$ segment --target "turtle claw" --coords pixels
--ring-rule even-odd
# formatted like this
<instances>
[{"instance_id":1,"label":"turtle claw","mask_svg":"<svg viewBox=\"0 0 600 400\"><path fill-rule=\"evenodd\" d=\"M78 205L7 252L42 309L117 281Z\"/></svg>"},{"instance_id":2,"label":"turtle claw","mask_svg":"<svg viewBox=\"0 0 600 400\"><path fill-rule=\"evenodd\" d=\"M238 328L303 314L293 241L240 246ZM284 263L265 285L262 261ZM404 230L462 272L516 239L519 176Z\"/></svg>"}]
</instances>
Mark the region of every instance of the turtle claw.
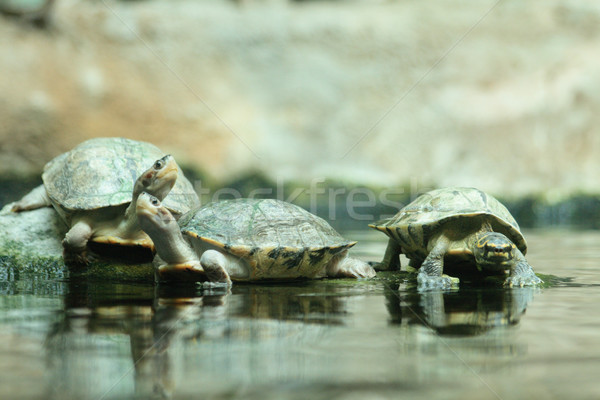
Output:
<instances>
[{"instance_id":1,"label":"turtle claw","mask_svg":"<svg viewBox=\"0 0 600 400\"><path fill-rule=\"evenodd\" d=\"M458 286L459 280L458 278L447 276L449 275L435 276L428 275L428 274L421 270L418 274L417 277L418 286L419 290L444 289L450 289Z\"/></svg>"},{"instance_id":2,"label":"turtle claw","mask_svg":"<svg viewBox=\"0 0 600 400\"><path fill-rule=\"evenodd\" d=\"M345 277L361 279L368 279L376 276L376 270L368 263L358 259L350 257L344 257L337 260L332 260L328 266L326 273L328 277Z\"/></svg>"},{"instance_id":3,"label":"turtle claw","mask_svg":"<svg viewBox=\"0 0 600 400\"><path fill-rule=\"evenodd\" d=\"M0 209L0 215L8 215L14 213L14 208L13 204L15 203L11 203L6 205Z\"/></svg>"},{"instance_id":4,"label":"turtle claw","mask_svg":"<svg viewBox=\"0 0 600 400\"><path fill-rule=\"evenodd\" d=\"M342 274L353 278L362 279L367 279L372 278L376 276L376 270L371 266L367 263L354 259L349 258L349 262L343 263L346 267Z\"/></svg>"},{"instance_id":5,"label":"turtle claw","mask_svg":"<svg viewBox=\"0 0 600 400\"><path fill-rule=\"evenodd\" d=\"M542 280L534 274L529 275L520 275L510 276L504 281L504 286L510 288L515 287L534 286L543 283L543 280Z\"/></svg>"},{"instance_id":6,"label":"turtle claw","mask_svg":"<svg viewBox=\"0 0 600 400\"><path fill-rule=\"evenodd\" d=\"M232 286L232 282L228 273L222 264L211 258L203 256L202 265L207 278L207 282L203 282L203 286L208 285L205 287L228 287ZM216 254L217 260L220 258L220 254Z\"/></svg>"},{"instance_id":7,"label":"turtle claw","mask_svg":"<svg viewBox=\"0 0 600 400\"><path fill-rule=\"evenodd\" d=\"M77 252L73 252L65 250L63 252L63 258L65 265L74 268L84 268L88 266L91 262L97 260L98 258L92 254L88 254L88 251Z\"/></svg>"}]
</instances>

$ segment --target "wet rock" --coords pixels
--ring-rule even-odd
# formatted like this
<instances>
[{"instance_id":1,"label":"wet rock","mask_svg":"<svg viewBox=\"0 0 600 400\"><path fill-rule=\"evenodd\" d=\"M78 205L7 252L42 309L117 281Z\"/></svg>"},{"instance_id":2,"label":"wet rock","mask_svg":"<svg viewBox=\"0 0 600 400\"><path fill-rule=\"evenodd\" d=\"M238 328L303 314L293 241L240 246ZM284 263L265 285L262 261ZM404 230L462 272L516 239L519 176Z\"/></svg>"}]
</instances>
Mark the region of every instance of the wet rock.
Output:
<instances>
[{"instance_id":1,"label":"wet rock","mask_svg":"<svg viewBox=\"0 0 600 400\"><path fill-rule=\"evenodd\" d=\"M0 280L10 280L29 275L38 279L57 279L75 276L106 280L149 282L153 282L153 272L151 263L131 264L103 260L91 263L85 270L72 271L63 262L61 241L66 231L66 226L52 207L45 208L19 213L10 213L7 205L0 212Z\"/></svg>"},{"instance_id":2,"label":"wet rock","mask_svg":"<svg viewBox=\"0 0 600 400\"><path fill-rule=\"evenodd\" d=\"M66 276L66 269L62 257L61 239L65 231L64 225L59 219L53 208L45 208L22 213L10 213L5 207L0 214L0 268L0 273L7 276L7 278L25 273L43 274L48 278L58 278Z\"/></svg>"}]
</instances>

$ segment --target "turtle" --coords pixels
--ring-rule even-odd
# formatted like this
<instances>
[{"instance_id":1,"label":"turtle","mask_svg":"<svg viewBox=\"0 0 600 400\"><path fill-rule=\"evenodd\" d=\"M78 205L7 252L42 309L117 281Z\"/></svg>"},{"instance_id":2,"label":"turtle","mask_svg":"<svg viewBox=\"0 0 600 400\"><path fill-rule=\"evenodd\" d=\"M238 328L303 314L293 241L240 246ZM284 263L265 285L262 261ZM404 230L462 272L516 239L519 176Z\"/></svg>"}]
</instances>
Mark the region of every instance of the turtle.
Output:
<instances>
[{"instance_id":1,"label":"turtle","mask_svg":"<svg viewBox=\"0 0 600 400\"><path fill-rule=\"evenodd\" d=\"M276 199L257 199L243 198L213 202L191 210L177 221L155 196L143 193L137 199L137 213L140 226L154 241L157 254L154 261L157 281L207 281L215 283L230 285L232 281L286 280L300 278L344 277L367 278L375 277L375 270L365 262L348 256L348 249L357 243L347 240L337 233L326 221L296 205Z\"/></svg>"},{"instance_id":2,"label":"turtle","mask_svg":"<svg viewBox=\"0 0 600 400\"><path fill-rule=\"evenodd\" d=\"M149 143L123 138L95 138L83 142L71 150L56 157L46 164L42 176L43 184L35 188L20 200L12 204L11 211L18 212L52 205L69 228L62 243L65 251L65 260L78 264L87 264L87 245L89 240L99 243L144 247L153 250L153 244L149 237L139 228L135 211L135 200L142 191L147 191L164 200L166 205L177 217L199 204L199 200L191 184L182 174L174 158L170 155L166 155L157 147Z\"/></svg>"},{"instance_id":3,"label":"turtle","mask_svg":"<svg viewBox=\"0 0 600 400\"><path fill-rule=\"evenodd\" d=\"M419 268L417 279L420 288L434 287L447 288L459 283L459 279L443 275L444 259L452 257L457 261L474 262L478 270L492 274L510 271L504 282L508 286L536 285L542 282L536 275L524 256L527 250L526 241L516 221L504 205L492 196L476 188L464 187L448 187L430 191L421 195L393 216L370 225L370 227L383 232L390 238L383 260L375 269L399 270L401 266L399 256L402 252L410 261L410 267Z\"/></svg>"}]
</instances>

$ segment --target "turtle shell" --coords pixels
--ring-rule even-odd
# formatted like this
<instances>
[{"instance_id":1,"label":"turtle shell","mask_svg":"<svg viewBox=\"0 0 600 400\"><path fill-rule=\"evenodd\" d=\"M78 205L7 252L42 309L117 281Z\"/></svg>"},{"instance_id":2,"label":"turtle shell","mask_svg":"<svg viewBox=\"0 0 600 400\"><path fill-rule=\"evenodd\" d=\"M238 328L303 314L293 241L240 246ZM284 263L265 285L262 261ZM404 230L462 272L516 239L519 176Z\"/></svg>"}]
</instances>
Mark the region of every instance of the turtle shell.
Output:
<instances>
[{"instance_id":1,"label":"turtle shell","mask_svg":"<svg viewBox=\"0 0 600 400\"><path fill-rule=\"evenodd\" d=\"M70 151L58 156L46 164L42 177L43 182L49 197L60 213L66 219L75 212L95 210L106 207L114 207L131 202L133 189L136 179L158 159L166 155L159 148L149 143L122 138L96 138L81 143ZM182 214L198 204L198 198L191 184L181 172L173 188L164 201L166 207L177 214Z\"/></svg>"},{"instance_id":2,"label":"turtle shell","mask_svg":"<svg viewBox=\"0 0 600 400\"><path fill-rule=\"evenodd\" d=\"M238 199L210 203L181 217L179 223L183 234L191 240L196 248L216 248L246 260L250 266L250 280L275 278L279 279L304 277L311 278L324 275L325 266L333 257L356 244L343 238L324 220L293 204L273 199Z\"/></svg>"},{"instance_id":3,"label":"turtle shell","mask_svg":"<svg viewBox=\"0 0 600 400\"><path fill-rule=\"evenodd\" d=\"M528 247L516 221L507 209L494 197L474 188L452 187L430 191L420 196L399 211L395 216L378 222L369 226L383 232L400 243L403 252L409 256L413 255L422 258L426 255L426 248L430 237L443 229L457 237L465 236L480 228L482 222L490 222L493 231L504 234L525 254Z\"/></svg>"}]
</instances>

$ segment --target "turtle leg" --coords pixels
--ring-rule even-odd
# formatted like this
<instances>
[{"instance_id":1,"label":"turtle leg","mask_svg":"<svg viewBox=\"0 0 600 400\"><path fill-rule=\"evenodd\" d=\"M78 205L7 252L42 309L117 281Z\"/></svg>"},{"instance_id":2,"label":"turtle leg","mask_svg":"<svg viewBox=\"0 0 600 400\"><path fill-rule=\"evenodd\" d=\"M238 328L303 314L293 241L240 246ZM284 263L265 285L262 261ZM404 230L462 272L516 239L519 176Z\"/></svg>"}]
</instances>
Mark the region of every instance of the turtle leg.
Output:
<instances>
[{"instance_id":1,"label":"turtle leg","mask_svg":"<svg viewBox=\"0 0 600 400\"><path fill-rule=\"evenodd\" d=\"M540 278L536 276L530 264L526 260L522 252L516 249L515 261L508 277L506 279L503 285L511 287L516 286L520 287L536 285L544 282Z\"/></svg>"},{"instance_id":2,"label":"turtle leg","mask_svg":"<svg viewBox=\"0 0 600 400\"><path fill-rule=\"evenodd\" d=\"M52 205L46 191L44 185L39 185L19 200L11 204L10 210L13 212L18 212L30 210L50 206Z\"/></svg>"},{"instance_id":3,"label":"turtle leg","mask_svg":"<svg viewBox=\"0 0 600 400\"><path fill-rule=\"evenodd\" d=\"M79 221L75 224L74 224L66 234L62 242L64 251L63 254L65 263L69 264L73 264L77 266L86 266L89 262L87 254L87 243L93 234L93 230L90 224L85 221Z\"/></svg>"},{"instance_id":4,"label":"turtle leg","mask_svg":"<svg viewBox=\"0 0 600 400\"><path fill-rule=\"evenodd\" d=\"M400 270L401 266L400 257L401 252L401 248L396 239L390 238L388 243L384 257L381 263L373 265L375 270L382 271L388 270L389 271L396 271Z\"/></svg>"},{"instance_id":5,"label":"turtle leg","mask_svg":"<svg viewBox=\"0 0 600 400\"><path fill-rule=\"evenodd\" d=\"M200 259L200 263L205 272L208 279L208 286L231 286L232 284L227 268L232 261L218 251L214 250L207 250L202 255Z\"/></svg>"},{"instance_id":6,"label":"turtle leg","mask_svg":"<svg viewBox=\"0 0 600 400\"><path fill-rule=\"evenodd\" d=\"M190 283L197 282L201 282L206 280L206 275L204 271L197 260L192 260L192 261L179 264L169 264L162 259L157 253L153 260L155 283L166 282L186 282Z\"/></svg>"},{"instance_id":7,"label":"turtle leg","mask_svg":"<svg viewBox=\"0 0 600 400\"><path fill-rule=\"evenodd\" d=\"M326 273L328 277L340 277L363 278L373 278L376 274L375 270L366 262L348 256L346 251L341 254L334 257L327 266Z\"/></svg>"},{"instance_id":8,"label":"turtle leg","mask_svg":"<svg viewBox=\"0 0 600 400\"><path fill-rule=\"evenodd\" d=\"M417 276L417 280L419 289L446 289L450 288L458 283L459 279L443 275L443 266L444 258L450 243L449 239L442 235L436 239L432 239L432 246L427 256L421 265Z\"/></svg>"},{"instance_id":9,"label":"turtle leg","mask_svg":"<svg viewBox=\"0 0 600 400\"><path fill-rule=\"evenodd\" d=\"M417 273L417 272L420 267L422 263L422 260L420 261L414 258L412 260L411 258L406 269L407 272L413 273Z\"/></svg>"}]
</instances>

